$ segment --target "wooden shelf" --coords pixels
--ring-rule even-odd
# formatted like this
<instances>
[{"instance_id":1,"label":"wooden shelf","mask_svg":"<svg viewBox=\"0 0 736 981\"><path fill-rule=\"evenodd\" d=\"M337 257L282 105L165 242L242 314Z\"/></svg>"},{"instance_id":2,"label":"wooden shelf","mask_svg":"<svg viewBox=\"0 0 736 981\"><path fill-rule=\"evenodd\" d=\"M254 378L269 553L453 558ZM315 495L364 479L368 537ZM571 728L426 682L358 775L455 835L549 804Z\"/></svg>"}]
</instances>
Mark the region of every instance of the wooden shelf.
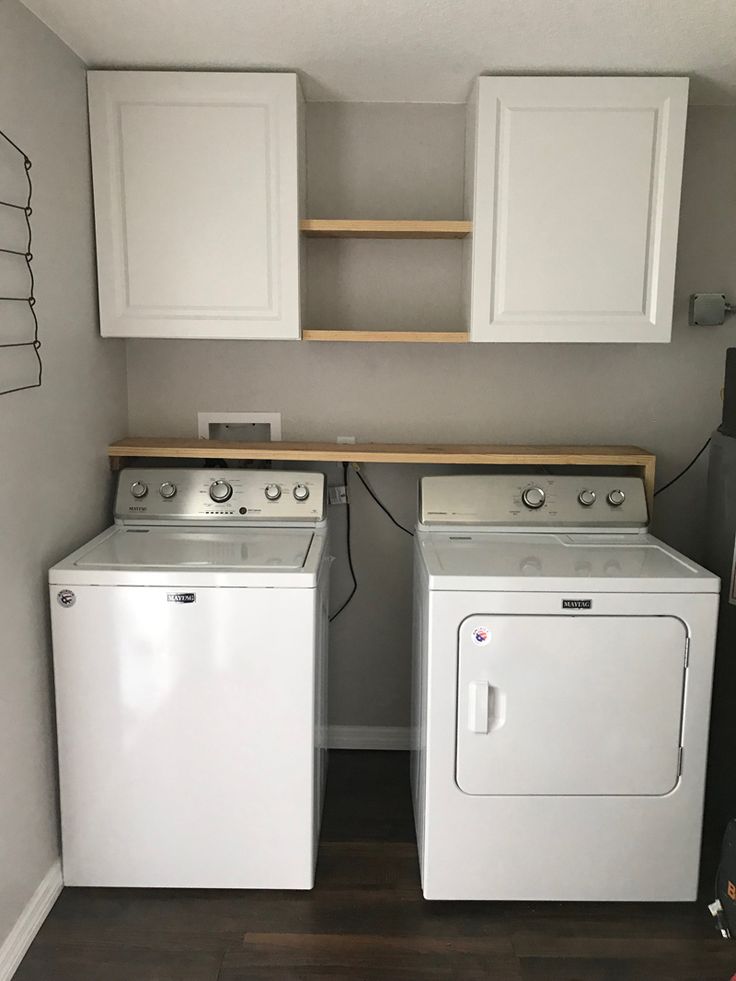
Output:
<instances>
[{"instance_id":1,"label":"wooden shelf","mask_svg":"<svg viewBox=\"0 0 736 981\"><path fill-rule=\"evenodd\" d=\"M654 455L637 446L573 446L547 445L451 444L411 444L389 443L339 444L331 442L285 442L247 443L189 438L130 437L111 444L108 449L111 467L117 470L126 458L161 458L194 459L213 458L235 460L282 460L312 462L347 462L370 463L530 466L560 466L592 469L601 466L635 468L644 479L651 514L652 509L656 461Z\"/></svg>"},{"instance_id":2,"label":"wooden shelf","mask_svg":"<svg viewBox=\"0 0 736 981\"><path fill-rule=\"evenodd\" d=\"M342 219L305 219L300 222L300 231L310 237L328 237L414 239L460 239L466 237L472 230L472 222L461 220L364 220Z\"/></svg>"},{"instance_id":3,"label":"wooden shelf","mask_svg":"<svg viewBox=\"0 0 736 981\"><path fill-rule=\"evenodd\" d=\"M468 333L463 331L449 332L386 331L324 330L303 330L302 339L308 341L329 342L381 342L404 343L467 343L469 339Z\"/></svg>"}]
</instances>

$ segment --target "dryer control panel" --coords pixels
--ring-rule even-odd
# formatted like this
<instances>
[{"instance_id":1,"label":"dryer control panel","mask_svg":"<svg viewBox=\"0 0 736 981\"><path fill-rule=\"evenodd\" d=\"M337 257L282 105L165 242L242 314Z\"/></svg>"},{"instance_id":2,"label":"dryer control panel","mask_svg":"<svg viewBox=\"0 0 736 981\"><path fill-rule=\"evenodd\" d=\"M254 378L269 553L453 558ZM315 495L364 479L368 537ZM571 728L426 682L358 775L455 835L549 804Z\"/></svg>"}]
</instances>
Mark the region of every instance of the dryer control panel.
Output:
<instances>
[{"instance_id":1,"label":"dryer control panel","mask_svg":"<svg viewBox=\"0 0 736 981\"><path fill-rule=\"evenodd\" d=\"M639 529L648 526L648 511L643 481L637 477L589 475L577 476L563 476L506 474L502 475L460 475L425 477L420 480L419 521L426 526L461 526L517 528L577 528L606 531L625 528Z\"/></svg>"},{"instance_id":2,"label":"dryer control panel","mask_svg":"<svg viewBox=\"0 0 736 981\"><path fill-rule=\"evenodd\" d=\"M219 469L133 468L120 471L115 508L115 519L127 523L133 521L172 523L179 520L189 522L195 520L224 523L317 523L325 519L325 477L323 473L290 471Z\"/></svg>"}]
</instances>

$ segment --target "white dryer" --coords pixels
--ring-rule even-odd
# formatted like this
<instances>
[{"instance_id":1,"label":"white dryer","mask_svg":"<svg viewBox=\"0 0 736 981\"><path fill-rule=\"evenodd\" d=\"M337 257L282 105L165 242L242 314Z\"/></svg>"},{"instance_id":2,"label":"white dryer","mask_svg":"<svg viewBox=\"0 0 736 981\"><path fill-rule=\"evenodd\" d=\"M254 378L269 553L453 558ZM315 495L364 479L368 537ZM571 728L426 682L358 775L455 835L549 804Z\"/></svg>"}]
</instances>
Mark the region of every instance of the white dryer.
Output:
<instances>
[{"instance_id":1,"label":"white dryer","mask_svg":"<svg viewBox=\"0 0 736 981\"><path fill-rule=\"evenodd\" d=\"M193 469L135 469L120 473L114 525L49 571L58 733L64 881L72 886L108 886L305 889L313 886L326 766L325 715L328 578L324 476L318 473Z\"/></svg>"},{"instance_id":2,"label":"white dryer","mask_svg":"<svg viewBox=\"0 0 736 981\"><path fill-rule=\"evenodd\" d=\"M719 579L647 533L647 504L639 478L543 476L428 476L420 484L420 518L415 545L415 612L413 793L423 891L428 900L692 900L696 896Z\"/></svg>"}]
</instances>

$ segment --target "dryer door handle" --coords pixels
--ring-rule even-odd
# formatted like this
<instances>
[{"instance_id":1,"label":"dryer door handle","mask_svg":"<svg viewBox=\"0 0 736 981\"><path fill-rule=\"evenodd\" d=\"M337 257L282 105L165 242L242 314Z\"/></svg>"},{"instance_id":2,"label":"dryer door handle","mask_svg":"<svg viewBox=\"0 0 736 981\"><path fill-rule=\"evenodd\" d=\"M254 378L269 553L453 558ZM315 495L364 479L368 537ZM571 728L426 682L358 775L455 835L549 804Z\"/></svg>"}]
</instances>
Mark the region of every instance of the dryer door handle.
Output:
<instances>
[{"instance_id":1,"label":"dryer door handle","mask_svg":"<svg viewBox=\"0 0 736 981\"><path fill-rule=\"evenodd\" d=\"M470 682L468 693L468 727L471 732L487 734L489 730L490 684L486 681Z\"/></svg>"}]
</instances>

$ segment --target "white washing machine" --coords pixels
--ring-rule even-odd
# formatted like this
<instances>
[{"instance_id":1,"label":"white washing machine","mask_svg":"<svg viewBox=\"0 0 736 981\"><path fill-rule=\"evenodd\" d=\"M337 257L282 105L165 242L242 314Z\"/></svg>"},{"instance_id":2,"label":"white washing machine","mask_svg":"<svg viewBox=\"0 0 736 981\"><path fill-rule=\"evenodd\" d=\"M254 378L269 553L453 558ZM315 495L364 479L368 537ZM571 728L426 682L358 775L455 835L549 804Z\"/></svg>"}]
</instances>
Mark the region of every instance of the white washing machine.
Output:
<instances>
[{"instance_id":1,"label":"white washing machine","mask_svg":"<svg viewBox=\"0 0 736 981\"><path fill-rule=\"evenodd\" d=\"M193 469L134 469L120 473L113 526L51 569L49 573L57 712L64 881L69 886L101 886L311 889L313 885L326 765L325 716L328 579L324 476L318 473Z\"/></svg>"},{"instance_id":2,"label":"white washing machine","mask_svg":"<svg viewBox=\"0 0 736 981\"><path fill-rule=\"evenodd\" d=\"M696 895L719 579L648 534L644 486L638 478L548 476L532 479L506 475L429 477L422 479L415 557L415 628L413 794L424 897L441 900L693 900Z\"/></svg>"}]
</instances>

